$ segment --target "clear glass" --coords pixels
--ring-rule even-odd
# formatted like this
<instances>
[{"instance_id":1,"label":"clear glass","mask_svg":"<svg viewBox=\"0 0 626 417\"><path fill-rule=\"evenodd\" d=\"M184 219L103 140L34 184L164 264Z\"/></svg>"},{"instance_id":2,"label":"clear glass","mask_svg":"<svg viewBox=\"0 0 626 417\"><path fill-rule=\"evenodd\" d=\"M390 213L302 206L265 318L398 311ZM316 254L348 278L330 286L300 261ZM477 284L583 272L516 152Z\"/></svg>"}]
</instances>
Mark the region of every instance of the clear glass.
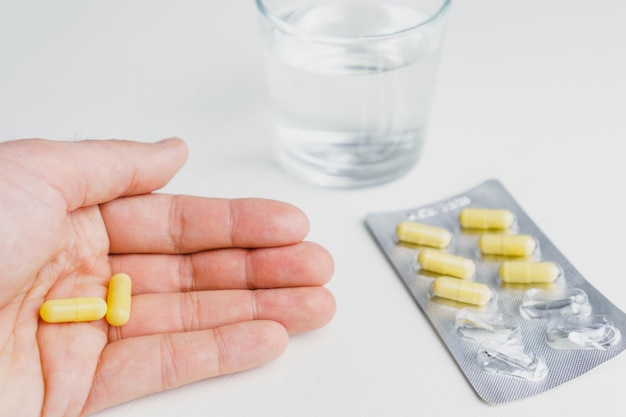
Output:
<instances>
[{"instance_id":1,"label":"clear glass","mask_svg":"<svg viewBox=\"0 0 626 417\"><path fill-rule=\"evenodd\" d=\"M428 123L449 0L256 0L261 17L261 27L266 46L266 65L270 97L275 117L277 158L286 170L300 178L319 185L334 187L361 187L388 182L403 175L413 167L420 157Z\"/></svg>"}]
</instances>

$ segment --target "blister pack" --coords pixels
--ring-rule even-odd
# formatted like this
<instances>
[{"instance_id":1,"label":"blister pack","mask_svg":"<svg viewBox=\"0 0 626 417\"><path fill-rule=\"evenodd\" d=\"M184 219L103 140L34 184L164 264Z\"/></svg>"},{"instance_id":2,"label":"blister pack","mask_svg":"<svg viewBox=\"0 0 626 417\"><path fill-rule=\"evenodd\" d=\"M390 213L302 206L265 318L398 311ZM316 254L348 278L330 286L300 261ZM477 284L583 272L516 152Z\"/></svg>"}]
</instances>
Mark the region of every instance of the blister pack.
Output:
<instances>
[{"instance_id":1,"label":"blister pack","mask_svg":"<svg viewBox=\"0 0 626 417\"><path fill-rule=\"evenodd\" d=\"M419 306L431 322L479 396L489 403L496 404L519 400L545 391L575 378L617 355L625 349L626 315L588 282L533 222L498 181L490 180L468 191L434 204L401 211L367 214L366 221L369 230Z\"/></svg>"}]
</instances>

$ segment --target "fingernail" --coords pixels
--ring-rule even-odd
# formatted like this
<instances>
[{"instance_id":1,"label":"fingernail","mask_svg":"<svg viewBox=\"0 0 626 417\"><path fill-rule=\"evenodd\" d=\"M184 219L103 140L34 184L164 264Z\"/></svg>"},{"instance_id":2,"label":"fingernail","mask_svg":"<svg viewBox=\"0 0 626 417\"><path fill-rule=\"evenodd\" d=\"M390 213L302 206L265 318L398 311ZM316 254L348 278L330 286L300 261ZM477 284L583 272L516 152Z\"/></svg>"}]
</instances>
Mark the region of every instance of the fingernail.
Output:
<instances>
[{"instance_id":1,"label":"fingernail","mask_svg":"<svg viewBox=\"0 0 626 417\"><path fill-rule=\"evenodd\" d=\"M156 144L161 146L170 147L178 145L181 141L181 139L176 137L172 137L170 138L162 139L155 143Z\"/></svg>"}]
</instances>

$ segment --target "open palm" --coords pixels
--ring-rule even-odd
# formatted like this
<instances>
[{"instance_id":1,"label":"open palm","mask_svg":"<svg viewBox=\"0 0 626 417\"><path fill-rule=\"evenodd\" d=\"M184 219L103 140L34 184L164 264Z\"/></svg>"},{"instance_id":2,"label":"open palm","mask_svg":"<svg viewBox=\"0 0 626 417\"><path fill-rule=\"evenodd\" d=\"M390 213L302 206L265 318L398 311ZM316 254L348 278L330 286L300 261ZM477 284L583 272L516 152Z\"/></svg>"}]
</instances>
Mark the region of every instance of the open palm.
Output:
<instances>
[{"instance_id":1,"label":"open palm","mask_svg":"<svg viewBox=\"0 0 626 417\"><path fill-rule=\"evenodd\" d=\"M303 240L308 231L308 221L300 210L284 203L258 199L227 200L151 193L166 184L185 161L187 149L182 141L174 139L152 144L123 141L52 142L37 139L0 143L0 216L0 405L10 416L81 416L137 397L212 376L242 370L268 362L283 353L289 333L311 330L326 324L333 316L335 306L332 295L322 287L332 275L332 258L322 247ZM133 278L132 319L123 327L111 327L103 320L82 323L48 324L39 319L38 311L44 300L88 296L106 298L109 277L116 272L125 272Z\"/></svg>"}]
</instances>

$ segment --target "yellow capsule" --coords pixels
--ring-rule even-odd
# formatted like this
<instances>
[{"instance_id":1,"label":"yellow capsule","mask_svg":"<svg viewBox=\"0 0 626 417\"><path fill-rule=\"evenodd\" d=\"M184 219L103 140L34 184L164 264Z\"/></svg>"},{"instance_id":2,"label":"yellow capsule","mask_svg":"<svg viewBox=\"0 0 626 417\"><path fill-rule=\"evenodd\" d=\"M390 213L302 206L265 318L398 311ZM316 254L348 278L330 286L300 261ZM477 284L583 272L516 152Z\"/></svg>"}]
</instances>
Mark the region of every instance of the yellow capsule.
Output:
<instances>
[{"instance_id":1,"label":"yellow capsule","mask_svg":"<svg viewBox=\"0 0 626 417\"><path fill-rule=\"evenodd\" d=\"M131 299L132 283L130 278L127 274L119 273L114 275L109 282L109 289L107 299L108 309L107 307L106 318L108 323L113 326L121 326L127 323L130 317L131 305Z\"/></svg>"},{"instance_id":2,"label":"yellow capsule","mask_svg":"<svg viewBox=\"0 0 626 417\"><path fill-rule=\"evenodd\" d=\"M396 234L399 241L413 244L433 247L438 248L445 248L451 242L452 236L450 232L443 228L423 224L407 221L403 221L398 224L396 228Z\"/></svg>"},{"instance_id":3,"label":"yellow capsule","mask_svg":"<svg viewBox=\"0 0 626 417\"><path fill-rule=\"evenodd\" d=\"M511 211L500 209L474 208L464 208L460 213L459 220L462 227L472 229L491 230L501 230L510 228L514 224L515 217Z\"/></svg>"},{"instance_id":4,"label":"yellow capsule","mask_svg":"<svg viewBox=\"0 0 626 417\"><path fill-rule=\"evenodd\" d=\"M561 272L559 267L555 264L551 262L537 262L515 261L502 262L499 272L502 281L506 283L521 283L525 284L536 283L551 283L557 279Z\"/></svg>"},{"instance_id":5,"label":"yellow capsule","mask_svg":"<svg viewBox=\"0 0 626 417\"><path fill-rule=\"evenodd\" d=\"M452 277L442 276L435 279L432 285L432 290L433 294L439 297L465 303L477 305L484 305L488 303L492 296L490 288L486 285L472 281L462 280Z\"/></svg>"},{"instance_id":6,"label":"yellow capsule","mask_svg":"<svg viewBox=\"0 0 626 417\"><path fill-rule=\"evenodd\" d=\"M458 256L452 255L442 251L430 249L423 249L418 256L418 261L423 269L443 275L448 275L464 279L471 277L475 271L475 266L472 260Z\"/></svg>"},{"instance_id":7,"label":"yellow capsule","mask_svg":"<svg viewBox=\"0 0 626 417\"><path fill-rule=\"evenodd\" d=\"M103 299L96 297L81 297L76 298L49 300L44 302L40 309L40 315L43 320L49 323L82 322L99 320L105 316L107 309L107 304Z\"/></svg>"},{"instance_id":8,"label":"yellow capsule","mask_svg":"<svg viewBox=\"0 0 626 417\"><path fill-rule=\"evenodd\" d=\"M493 234L486 234L481 236L478 243L480 250L483 254L511 256L526 256L530 255L535 251L537 244L534 238L528 235L515 235Z\"/></svg>"}]
</instances>

